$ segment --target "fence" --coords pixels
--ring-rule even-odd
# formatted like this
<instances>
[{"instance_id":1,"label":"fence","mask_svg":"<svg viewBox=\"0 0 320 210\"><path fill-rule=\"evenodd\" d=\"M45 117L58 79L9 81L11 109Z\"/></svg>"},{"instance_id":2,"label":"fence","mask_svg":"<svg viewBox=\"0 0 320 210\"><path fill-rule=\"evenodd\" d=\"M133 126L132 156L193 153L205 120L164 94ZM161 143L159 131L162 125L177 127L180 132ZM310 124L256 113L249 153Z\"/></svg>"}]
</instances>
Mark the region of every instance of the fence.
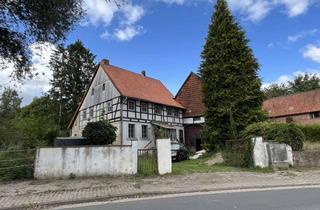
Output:
<instances>
[{"instance_id":1,"label":"fence","mask_svg":"<svg viewBox=\"0 0 320 210\"><path fill-rule=\"evenodd\" d=\"M250 153L250 148L247 148L250 146L247 141L246 141L242 139L238 139L236 140L229 140L225 141L224 150L223 154L224 156L225 163L228 165L235 166L246 166L248 163L249 165L247 158L252 154L248 154L249 151Z\"/></svg>"},{"instance_id":2,"label":"fence","mask_svg":"<svg viewBox=\"0 0 320 210\"><path fill-rule=\"evenodd\" d=\"M145 175L152 174L156 174L158 173L157 158L157 150L155 149L139 149L138 152L138 173L141 174Z\"/></svg>"},{"instance_id":3,"label":"fence","mask_svg":"<svg viewBox=\"0 0 320 210\"><path fill-rule=\"evenodd\" d=\"M35 153L35 149L27 149L23 150L15 149L11 149L9 150L0 150L0 180L8 180L26 178L32 178L33 176L34 165Z\"/></svg>"}]
</instances>

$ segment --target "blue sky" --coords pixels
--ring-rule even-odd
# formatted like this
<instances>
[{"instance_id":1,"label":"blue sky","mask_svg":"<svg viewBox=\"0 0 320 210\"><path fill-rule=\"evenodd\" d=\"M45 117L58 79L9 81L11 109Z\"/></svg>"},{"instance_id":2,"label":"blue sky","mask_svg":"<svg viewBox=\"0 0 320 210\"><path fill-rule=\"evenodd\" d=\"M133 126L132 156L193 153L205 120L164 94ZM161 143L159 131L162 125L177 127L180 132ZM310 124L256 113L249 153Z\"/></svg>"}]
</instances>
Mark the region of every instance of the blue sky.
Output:
<instances>
[{"instance_id":1,"label":"blue sky","mask_svg":"<svg viewBox=\"0 0 320 210\"><path fill-rule=\"evenodd\" d=\"M109 59L111 64L137 72L145 69L148 75L161 80L173 94L175 94L191 70L197 72L200 62L200 56L205 40L215 1L205 0L141 0L129 2L119 10L115 5L105 3L105 0L84 0L84 6L87 11L87 15L83 22L68 34L66 45L78 39L82 40L86 47L97 55L97 62L104 58ZM229 0L229 5L236 19L244 29L250 41L250 45L261 66L259 73L265 86L275 82L286 82L301 72L320 73L320 0ZM47 76L44 80L39 77L39 81L27 82L25 87L21 87L21 91L24 98L24 104L29 103L33 96L37 96L49 88L47 83L50 76L50 71L44 67L53 46L48 46L46 51L42 51L43 57L34 59Z\"/></svg>"}]
</instances>

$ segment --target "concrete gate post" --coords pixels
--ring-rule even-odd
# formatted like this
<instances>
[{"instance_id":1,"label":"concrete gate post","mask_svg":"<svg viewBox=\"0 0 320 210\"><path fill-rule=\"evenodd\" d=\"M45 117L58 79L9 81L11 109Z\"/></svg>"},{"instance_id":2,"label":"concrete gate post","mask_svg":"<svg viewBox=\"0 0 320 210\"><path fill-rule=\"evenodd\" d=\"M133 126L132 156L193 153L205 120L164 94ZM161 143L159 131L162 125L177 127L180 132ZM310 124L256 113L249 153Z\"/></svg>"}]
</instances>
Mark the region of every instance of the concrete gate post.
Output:
<instances>
[{"instance_id":1,"label":"concrete gate post","mask_svg":"<svg viewBox=\"0 0 320 210\"><path fill-rule=\"evenodd\" d=\"M160 175L170 173L172 172L172 168L171 151L171 143L170 139L157 139L156 141L157 151L157 155L158 171Z\"/></svg>"}]
</instances>

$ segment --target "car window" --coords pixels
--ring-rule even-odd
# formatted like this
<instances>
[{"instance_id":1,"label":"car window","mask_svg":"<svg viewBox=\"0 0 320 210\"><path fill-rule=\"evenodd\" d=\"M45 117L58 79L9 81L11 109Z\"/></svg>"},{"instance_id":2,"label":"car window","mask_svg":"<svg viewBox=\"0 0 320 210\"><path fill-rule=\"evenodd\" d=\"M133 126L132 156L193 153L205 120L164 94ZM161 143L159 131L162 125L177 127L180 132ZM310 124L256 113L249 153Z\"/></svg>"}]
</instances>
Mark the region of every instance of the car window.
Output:
<instances>
[{"instance_id":1,"label":"car window","mask_svg":"<svg viewBox=\"0 0 320 210\"><path fill-rule=\"evenodd\" d=\"M171 144L171 149L174 150L179 150L180 149L180 145L178 144Z\"/></svg>"}]
</instances>

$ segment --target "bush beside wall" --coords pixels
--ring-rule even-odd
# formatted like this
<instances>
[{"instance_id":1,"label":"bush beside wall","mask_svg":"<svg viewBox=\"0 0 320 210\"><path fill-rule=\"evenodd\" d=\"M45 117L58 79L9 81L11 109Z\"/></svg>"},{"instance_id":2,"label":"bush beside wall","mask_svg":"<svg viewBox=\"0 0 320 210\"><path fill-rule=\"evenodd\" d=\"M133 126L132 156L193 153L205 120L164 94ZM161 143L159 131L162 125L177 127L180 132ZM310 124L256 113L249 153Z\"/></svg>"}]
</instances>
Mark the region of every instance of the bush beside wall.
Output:
<instances>
[{"instance_id":1,"label":"bush beside wall","mask_svg":"<svg viewBox=\"0 0 320 210\"><path fill-rule=\"evenodd\" d=\"M306 141L316 142L320 142L320 125L305 125L303 126L299 126L299 127L303 132L306 138Z\"/></svg>"},{"instance_id":2,"label":"bush beside wall","mask_svg":"<svg viewBox=\"0 0 320 210\"><path fill-rule=\"evenodd\" d=\"M303 142L304 142L306 138L303 132L299 127L299 126L292 124L281 124L273 123L266 121L268 122L261 122L252 124L247 127L242 133L243 138L246 139L251 139L252 137L259 136L263 137L266 140L270 140L275 141L281 143L285 143L291 146L294 151L298 151L302 150L303 146Z\"/></svg>"}]
</instances>

